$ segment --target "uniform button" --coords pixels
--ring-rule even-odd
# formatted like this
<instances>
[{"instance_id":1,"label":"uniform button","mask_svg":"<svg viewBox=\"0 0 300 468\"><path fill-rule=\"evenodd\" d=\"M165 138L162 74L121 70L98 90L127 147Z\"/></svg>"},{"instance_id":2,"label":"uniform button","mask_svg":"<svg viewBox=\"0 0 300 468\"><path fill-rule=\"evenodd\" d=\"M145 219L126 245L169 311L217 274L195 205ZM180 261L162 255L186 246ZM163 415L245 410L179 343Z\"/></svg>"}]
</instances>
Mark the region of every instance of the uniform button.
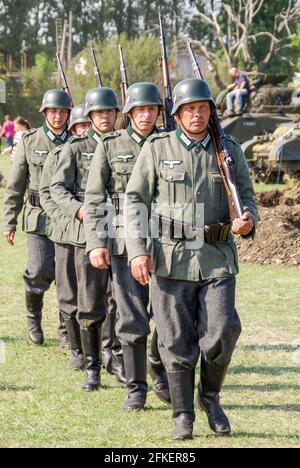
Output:
<instances>
[{"instance_id":1,"label":"uniform button","mask_svg":"<svg viewBox=\"0 0 300 468\"><path fill-rule=\"evenodd\" d=\"M168 178L171 182L173 180L173 176L169 176L170 177Z\"/></svg>"}]
</instances>

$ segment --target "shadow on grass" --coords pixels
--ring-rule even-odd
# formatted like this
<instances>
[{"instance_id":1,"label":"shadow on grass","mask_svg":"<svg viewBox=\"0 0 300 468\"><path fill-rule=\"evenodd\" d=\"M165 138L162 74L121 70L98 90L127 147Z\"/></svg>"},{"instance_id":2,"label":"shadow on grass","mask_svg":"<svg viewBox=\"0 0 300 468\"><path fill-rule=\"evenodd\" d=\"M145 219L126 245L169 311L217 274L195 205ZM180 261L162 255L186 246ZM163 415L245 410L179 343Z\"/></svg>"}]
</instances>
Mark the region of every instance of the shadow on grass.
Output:
<instances>
[{"instance_id":1,"label":"shadow on grass","mask_svg":"<svg viewBox=\"0 0 300 468\"><path fill-rule=\"evenodd\" d=\"M6 385L0 385L0 392L13 392L18 393L32 391L34 390L34 387L28 386L20 387L12 385L4 386Z\"/></svg>"},{"instance_id":2,"label":"shadow on grass","mask_svg":"<svg viewBox=\"0 0 300 468\"><path fill-rule=\"evenodd\" d=\"M300 385L285 385L275 384L271 384L269 385L261 385L263 386L255 385L224 385L223 389L230 390L243 390L247 391L248 390L252 391L265 392L272 392L286 390L286 391L291 390L299 391L300 393Z\"/></svg>"},{"instance_id":3,"label":"shadow on grass","mask_svg":"<svg viewBox=\"0 0 300 468\"><path fill-rule=\"evenodd\" d=\"M57 339L47 339L46 337L45 343L41 346L34 345L34 344L30 342L26 336L13 337L11 336L0 336L0 339L6 343L7 344L21 344L30 346L33 349L47 349L56 347L57 348L61 349L59 345L59 343ZM70 350L61 350L67 352Z\"/></svg>"},{"instance_id":4,"label":"shadow on grass","mask_svg":"<svg viewBox=\"0 0 300 468\"><path fill-rule=\"evenodd\" d=\"M300 405L289 404L283 405L267 405L269 404L263 405L242 405L230 404L228 405L222 405L224 409L231 410L256 410L261 411L265 410L270 411L293 412L300 412Z\"/></svg>"},{"instance_id":5,"label":"shadow on grass","mask_svg":"<svg viewBox=\"0 0 300 468\"><path fill-rule=\"evenodd\" d=\"M300 345L279 344L275 345L247 345L241 346L241 350L242 349L246 351L281 351L292 352L292 353L300 349Z\"/></svg>"},{"instance_id":6,"label":"shadow on grass","mask_svg":"<svg viewBox=\"0 0 300 468\"><path fill-rule=\"evenodd\" d=\"M300 368L298 367L252 367L236 366L238 367L233 367L229 369L229 374L253 374L274 375L279 375L288 373L292 373L299 374L300 372Z\"/></svg>"}]
</instances>

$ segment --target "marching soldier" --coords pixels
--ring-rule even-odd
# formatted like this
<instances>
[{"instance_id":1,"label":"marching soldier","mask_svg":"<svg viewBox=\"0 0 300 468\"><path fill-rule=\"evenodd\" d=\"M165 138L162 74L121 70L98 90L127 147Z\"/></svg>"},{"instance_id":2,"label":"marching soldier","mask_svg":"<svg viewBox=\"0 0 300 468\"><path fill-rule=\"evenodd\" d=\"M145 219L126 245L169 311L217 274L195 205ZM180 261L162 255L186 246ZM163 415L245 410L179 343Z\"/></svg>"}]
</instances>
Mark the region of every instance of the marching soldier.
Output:
<instances>
[{"instance_id":1,"label":"marching soldier","mask_svg":"<svg viewBox=\"0 0 300 468\"><path fill-rule=\"evenodd\" d=\"M55 271L57 294L57 298L60 310L63 316L70 342L70 349L71 355L69 365L70 369L79 370L84 368L84 362L80 337L79 325L76 318L77 312L77 296L78 292L75 265L74 245L68 244L67 233L67 227L69 223L69 218L63 214L61 210L51 198L50 190L51 180L55 172L56 167L64 145L60 145L50 153L44 166L40 186L40 201L43 208L52 221L52 228L49 237L55 244ZM72 134L81 136L87 134L91 124L89 118L84 116L85 106L83 103L74 107L71 112L68 131Z\"/></svg>"},{"instance_id":2,"label":"marching soldier","mask_svg":"<svg viewBox=\"0 0 300 468\"><path fill-rule=\"evenodd\" d=\"M45 93L40 111L45 115L45 122L43 126L37 129L32 129L24 134L18 146L11 172L4 202L4 235L8 243L13 246L16 232L18 216L22 210L24 202L24 196L28 195L23 215L23 230L27 233L28 255L28 261L27 268L24 274L26 303L28 322L28 336L30 341L37 345L42 345L44 341L44 334L41 325L44 293L48 290L55 277L55 261L54 244L48 237L51 227L51 221L40 205L39 190L43 167L50 152L57 146L65 143L68 138L67 123L71 109L70 99L67 93L58 89L54 89ZM60 332L66 341L67 334L61 330ZM65 329L65 325L61 322L60 329Z\"/></svg>"},{"instance_id":3,"label":"marching soldier","mask_svg":"<svg viewBox=\"0 0 300 468\"><path fill-rule=\"evenodd\" d=\"M89 392L100 389L100 371L101 367L100 350L102 324L106 315L105 303L108 280L108 273L94 268L90 263L85 251L86 243L83 222L85 192L88 175L97 144L101 141L103 134L111 131L115 124L119 108L116 95L111 89L102 87L89 91L86 97L86 105L84 115L90 118L92 125L86 136L73 136L64 147L58 162L52 181L50 191L53 201L58 205L69 220L67 228L68 243L74 245L74 252L76 277L78 286L77 303L78 308L77 317L80 327L81 340L86 372L86 380L82 389ZM125 380L122 363L118 362L113 371L120 382Z\"/></svg>"},{"instance_id":4,"label":"marching soldier","mask_svg":"<svg viewBox=\"0 0 300 468\"><path fill-rule=\"evenodd\" d=\"M254 236L257 213L252 184L244 155L238 142L232 136L226 139L233 159L236 182L245 212L242 219L236 219L231 226L229 218L229 206L209 128L209 120L214 103L207 83L199 78L180 82L174 90L174 105L172 113L176 116L178 128L175 132L152 135L144 146L135 167L127 189L128 215L128 228L127 247L133 276L142 285L147 285L152 270L152 296L154 317L159 338L159 349L168 373L175 426L173 439L192 439L194 418L194 391L195 369L201 352L201 376L198 388L198 404L207 414L210 427L218 435L229 434L231 430L229 422L220 405L219 396L235 346L241 331L241 324L235 308L235 277L238 272L237 253L233 235ZM131 236L129 232L139 230L137 212L143 203L150 213L152 201L156 203L152 219L159 232L153 242L152 263L145 239L140 236ZM205 238L201 240L199 233L204 232L196 220L201 210L196 209L198 204L204 207Z\"/></svg>"},{"instance_id":5,"label":"marching soldier","mask_svg":"<svg viewBox=\"0 0 300 468\"><path fill-rule=\"evenodd\" d=\"M124 410L144 409L148 389L146 376L147 372L146 350L147 338L150 332L148 307L149 301L149 287L141 285L132 278L128 263L122 226L122 214L124 197L127 185L140 152L148 136L153 133L157 133L156 122L158 118L162 104L160 93L157 87L150 83L138 83L128 87L124 112L130 116L131 124L127 129L106 135L98 145L92 164L88 181L85 201L84 218L87 240L87 250L92 265L100 270L107 270L111 267L112 271L118 309L117 335L122 345L128 392L128 397L124 404ZM152 347L153 355L149 365L156 395L164 402L170 401L167 377L154 342ZM101 215L99 207L106 206L109 194L116 213L115 223L116 235L114 239L107 239L106 225L101 225Z\"/></svg>"}]
</instances>

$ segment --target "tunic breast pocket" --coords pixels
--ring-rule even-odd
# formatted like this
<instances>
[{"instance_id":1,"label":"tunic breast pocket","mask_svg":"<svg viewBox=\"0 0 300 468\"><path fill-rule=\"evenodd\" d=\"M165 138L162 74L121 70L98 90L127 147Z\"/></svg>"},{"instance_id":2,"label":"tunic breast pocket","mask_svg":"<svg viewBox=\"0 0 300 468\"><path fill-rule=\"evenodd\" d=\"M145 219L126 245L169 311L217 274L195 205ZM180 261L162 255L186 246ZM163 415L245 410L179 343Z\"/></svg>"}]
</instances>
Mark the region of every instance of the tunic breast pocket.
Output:
<instances>
[{"instance_id":1,"label":"tunic breast pocket","mask_svg":"<svg viewBox=\"0 0 300 468\"><path fill-rule=\"evenodd\" d=\"M182 206L185 204L186 198L186 172L177 170L165 169L161 169L160 173L163 180L162 191L161 196L168 201L170 206L175 206L173 205Z\"/></svg>"},{"instance_id":2,"label":"tunic breast pocket","mask_svg":"<svg viewBox=\"0 0 300 468\"><path fill-rule=\"evenodd\" d=\"M134 164L130 163L115 163L113 166L114 171L116 180L116 191L120 191L125 192L130 178L134 169Z\"/></svg>"},{"instance_id":3,"label":"tunic breast pocket","mask_svg":"<svg viewBox=\"0 0 300 468\"><path fill-rule=\"evenodd\" d=\"M78 167L80 171L80 172L84 173L89 172L91 165L92 160L94 155L94 153L82 153L80 156L79 160L78 158Z\"/></svg>"},{"instance_id":4,"label":"tunic breast pocket","mask_svg":"<svg viewBox=\"0 0 300 468\"><path fill-rule=\"evenodd\" d=\"M214 172L216 173L211 173L211 178L210 182L211 186L211 195L213 199L215 204L220 208L224 208L225 203L227 198L226 197L225 189L223 180L222 175L218 172Z\"/></svg>"},{"instance_id":5,"label":"tunic breast pocket","mask_svg":"<svg viewBox=\"0 0 300 468\"><path fill-rule=\"evenodd\" d=\"M43 168L43 165L44 167L48 155L48 151L41 151L37 152L33 152L31 156L31 162L34 166Z\"/></svg>"},{"instance_id":6,"label":"tunic breast pocket","mask_svg":"<svg viewBox=\"0 0 300 468\"><path fill-rule=\"evenodd\" d=\"M38 188L43 169L44 166L48 155L48 151L34 151L31 155L30 161L31 171L31 182L32 188Z\"/></svg>"}]
</instances>

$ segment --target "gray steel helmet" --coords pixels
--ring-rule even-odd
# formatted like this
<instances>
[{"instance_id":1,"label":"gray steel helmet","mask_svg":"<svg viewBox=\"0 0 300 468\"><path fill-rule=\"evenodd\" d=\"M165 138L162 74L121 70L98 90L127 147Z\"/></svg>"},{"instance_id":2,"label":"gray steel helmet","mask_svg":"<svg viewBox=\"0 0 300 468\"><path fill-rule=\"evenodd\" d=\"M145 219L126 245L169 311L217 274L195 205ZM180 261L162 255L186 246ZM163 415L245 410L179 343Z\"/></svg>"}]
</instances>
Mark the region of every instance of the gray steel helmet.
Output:
<instances>
[{"instance_id":1,"label":"gray steel helmet","mask_svg":"<svg viewBox=\"0 0 300 468\"><path fill-rule=\"evenodd\" d=\"M80 105L76 105L72 110L70 116L70 120L68 128L69 132L70 131L74 125L84 123L90 123L90 119L88 117L84 116L85 104L78 104Z\"/></svg>"},{"instance_id":2,"label":"gray steel helmet","mask_svg":"<svg viewBox=\"0 0 300 468\"><path fill-rule=\"evenodd\" d=\"M43 112L47 109L66 109L71 111L72 109L71 101L69 96L64 90L60 89L52 89L47 91L44 95L42 105L39 112Z\"/></svg>"},{"instance_id":3,"label":"gray steel helmet","mask_svg":"<svg viewBox=\"0 0 300 468\"><path fill-rule=\"evenodd\" d=\"M120 110L117 97L115 93L112 89L104 87L95 88L89 91L88 92L85 99L85 105L84 116L87 117L91 111L104 110L113 109Z\"/></svg>"},{"instance_id":4,"label":"gray steel helmet","mask_svg":"<svg viewBox=\"0 0 300 468\"><path fill-rule=\"evenodd\" d=\"M157 86L151 83L142 82L131 85L128 89L126 93L126 103L124 107L123 112L125 114L129 113L134 107L145 106L150 105L154 105L163 106L160 91Z\"/></svg>"},{"instance_id":5,"label":"gray steel helmet","mask_svg":"<svg viewBox=\"0 0 300 468\"><path fill-rule=\"evenodd\" d=\"M200 79L194 78L192 79L187 79L182 81L175 86L173 94L173 104L172 115L176 114L181 106L185 104L191 103L203 100L210 101L214 106L215 104L211 92L210 88L206 81Z\"/></svg>"}]
</instances>

